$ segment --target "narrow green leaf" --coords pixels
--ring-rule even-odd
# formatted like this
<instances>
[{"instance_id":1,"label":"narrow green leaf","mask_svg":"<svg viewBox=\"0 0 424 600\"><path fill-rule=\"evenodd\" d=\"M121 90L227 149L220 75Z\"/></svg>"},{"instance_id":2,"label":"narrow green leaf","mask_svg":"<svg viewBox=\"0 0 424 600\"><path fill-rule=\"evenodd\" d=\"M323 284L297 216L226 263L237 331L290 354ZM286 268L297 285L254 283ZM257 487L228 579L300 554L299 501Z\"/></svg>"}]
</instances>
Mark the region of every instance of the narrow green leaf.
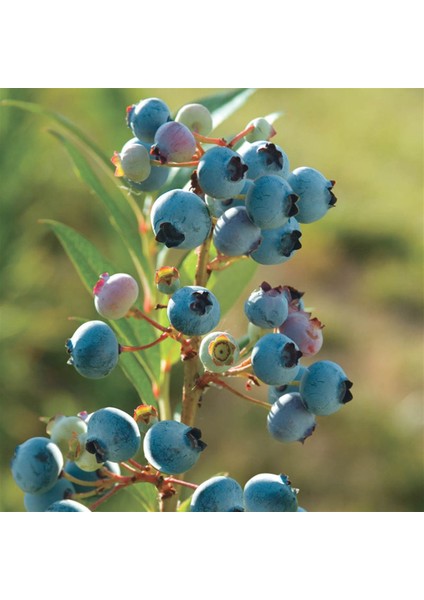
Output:
<instances>
[{"instance_id":1,"label":"narrow green leaf","mask_svg":"<svg viewBox=\"0 0 424 600\"><path fill-rule=\"evenodd\" d=\"M109 193L105 188L88 162L78 148L64 136L57 132L51 131L52 134L64 145L70 156L81 180L89 186L96 194L102 202L105 207L112 218L112 223L128 250L143 286L153 280L153 275L149 261L142 250L138 228L138 223L134 213L129 204L123 201L122 194L116 194L117 188L113 188L113 194Z\"/></svg>"},{"instance_id":2,"label":"narrow green leaf","mask_svg":"<svg viewBox=\"0 0 424 600\"><path fill-rule=\"evenodd\" d=\"M110 159L103 152L91 139L86 136L84 132L68 119L59 113L48 109L38 104L29 102L10 99L4 99L0 101L0 106L13 107L46 117L47 118L62 126L70 133L76 137L83 144L90 148L93 153L107 166L109 170L112 170Z\"/></svg>"},{"instance_id":3,"label":"narrow green leaf","mask_svg":"<svg viewBox=\"0 0 424 600\"><path fill-rule=\"evenodd\" d=\"M104 257L93 244L73 229L68 226L53 220L40 221L49 226L61 243L87 290L91 296L93 286L102 272L118 272L113 264ZM156 405L156 401L152 391L152 382L159 378L160 366L160 352L157 347L153 347L148 350L134 353L122 353L119 363L125 374L133 384L139 394L142 401L146 403ZM156 334L152 327L144 321L140 320L119 319L115 321L107 321L117 334L119 341L122 345L142 345L155 340Z\"/></svg>"},{"instance_id":4,"label":"narrow green leaf","mask_svg":"<svg viewBox=\"0 0 424 600\"><path fill-rule=\"evenodd\" d=\"M258 265L250 257L239 261L226 268L225 270L217 272L213 272L209 280L207 287L215 294L219 301L221 310L221 319L226 313L243 294L243 292L250 282Z\"/></svg>"},{"instance_id":5,"label":"narrow green leaf","mask_svg":"<svg viewBox=\"0 0 424 600\"><path fill-rule=\"evenodd\" d=\"M190 506L192 497L192 493L190 496L183 501L178 505L177 512L190 512Z\"/></svg>"},{"instance_id":6,"label":"narrow green leaf","mask_svg":"<svg viewBox=\"0 0 424 600\"><path fill-rule=\"evenodd\" d=\"M138 483L125 488L124 492L129 491L140 505L140 512L158 512L159 508L158 503L158 495L156 487L150 483Z\"/></svg>"}]
</instances>

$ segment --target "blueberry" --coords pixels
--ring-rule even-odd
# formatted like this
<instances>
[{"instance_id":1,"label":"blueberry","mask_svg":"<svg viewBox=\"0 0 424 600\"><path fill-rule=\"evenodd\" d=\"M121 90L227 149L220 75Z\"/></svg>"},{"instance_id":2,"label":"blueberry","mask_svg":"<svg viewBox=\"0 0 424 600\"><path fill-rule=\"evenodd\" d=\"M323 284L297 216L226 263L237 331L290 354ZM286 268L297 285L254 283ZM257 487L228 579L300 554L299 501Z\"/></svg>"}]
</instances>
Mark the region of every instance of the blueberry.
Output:
<instances>
[{"instance_id":1,"label":"blueberry","mask_svg":"<svg viewBox=\"0 0 424 600\"><path fill-rule=\"evenodd\" d=\"M43 493L31 494L27 492L24 496L24 503L25 507L28 512L44 512L53 502L61 500L67 499L76 491L74 486L71 482L64 478L59 478L53 487L49 490Z\"/></svg>"},{"instance_id":2,"label":"blueberry","mask_svg":"<svg viewBox=\"0 0 424 600\"><path fill-rule=\"evenodd\" d=\"M244 503L247 512L296 512L298 507L297 494L297 490L292 488L287 476L266 473L262 473L251 478L246 484L244 488Z\"/></svg>"},{"instance_id":3,"label":"blueberry","mask_svg":"<svg viewBox=\"0 0 424 600\"><path fill-rule=\"evenodd\" d=\"M216 476L207 480L200 484L193 494L190 505L190 512L244 512L243 501L243 490L237 481L227 476Z\"/></svg>"},{"instance_id":4,"label":"blueberry","mask_svg":"<svg viewBox=\"0 0 424 600\"><path fill-rule=\"evenodd\" d=\"M137 282L131 275L124 273L118 273L111 275L107 273L103 273L93 289L94 300L95 308L100 315L106 318L115 320L124 317L136 301L139 294L139 288Z\"/></svg>"},{"instance_id":5,"label":"blueberry","mask_svg":"<svg viewBox=\"0 0 424 600\"><path fill-rule=\"evenodd\" d=\"M260 380L269 385L280 385L287 384L294 380L299 369L299 359L302 355L295 343L285 335L278 333L269 333L260 338L252 349L251 360L254 373Z\"/></svg>"},{"instance_id":6,"label":"blueberry","mask_svg":"<svg viewBox=\"0 0 424 600\"><path fill-rule=\"evenodd\" d=\"M266 329L271 329L279 326L284 322L288 315L288 302L282 286L272 288L267 282L263 282L259 288L253 291L245 302L244 307L244 311L250 322L259 327Z\"/></svg>"},{"instance_id":7,"label":"blueberry","mask_svg":"<svg viewBox=\"0 0 424 600\"><path fill-rule=\"evenodd\" d=\"M191 131L207 137L213 129L213 122L211 113L206 107L198 103L189 103L191 104L186 104L179 109L175 117L175 121L182 123L188 127Z\"/></svg>"},{"instance_id":8,"label":"blueberry","mask_svg":"<svg viewBox=\"0 0 424 600\"><path fill-rule=\"evenodd\" d=\"M290 442L299 441L303 443L307 437L311 436L316 426L315 416L307 410L302 400L300 393L296 392L282 394L273 404L267 418L267 424L268 430L272 437L278 441L283 442Z\"/></svg>"},{"instance_id":9,"label":"blueberry","mask_svg":"<svg viewBox=\"0 0 424 600\"><path fill-rule=\"evenodd\" d=\"M281 177L274 175L263 175L254 180L253 184L249 189L246 196L246 207L249 217L256 225L262 229L273 229L281 227L287 223L289 218L295 216L298 211L296 204L298 197L293 191L287 181Z\"/></svg>"},{"instance_id":10,"label":"blueberry","mask_svg":"<svg viewBox=\"0 0 424 600\"><path fill-rule=\"evenodd\" d=\"M329 415L339 410L343 405L352 400L352 393L349 391L353 384L348 379L344 371L337 363L326 360L314 362L308 367L308 371L302 379L300 383L299 391L305 405L310 412L316 415Z\"/></svg>"},{"instance_id":11,"label":"blueberry","mask_svg":"<svg viewBox=\"0 0 424 600\"><path fill-rule=\"evenodd\" d=\"M254 180L263 175L277 175L286 179L290 173L290 169L288 157L281 147L265 140L261 140L249 144L245 144L239 149L239 153L245 163L248 167L248 178Z\"/></svg>"},{"instance_id":12,"label":"blueberry","mask_svg":"<svg viewBox=\"0 0 424 600\"><path fill-rule=\"evenodd\" d=\"M64 468L64 472L80 480L87 482L96 482L106 477L101 467L97 463L97 469L94 471L83 471L74 461L67 461ZM103 466L109 471L118 475L120 475L121 471L118 463L106 461ZM76 493L88 492L96 489L96 486L90 486L79 484L72 482Z\"/></svg>"},{"instance_id":13,"label":"blueberry","mask_svg":"<svg viewBox=\"0 0 424 600\"><path fill-rule=\"evenodd\" d=\"M35 437L27 440L16 447L11 463L11 470L13 478L19 487L25 492L33 494L46 492L54 486L63 467L63 456L58 446L49 439L44 437Z\"/></svg>"},{"instance_id":14,"label":"blueberry","mask_svg":"<svg viewBox=\"0 0 424 600\"><path fill-rule=\"evenodd\" d=\"M302 310L292 310L285 321L279 326L279 331L293 340L298 346L304 356L313 356L321 349L323 342L322 323L316 318L312 318L309 312Z\"/></svg>"},{"instance_id":15,"label":"blueberry","mask_svg":"<svg viewBox=\"0 0 424 600\"><path fill-rule=\"evenodd\" d=\"M295 217L291 217L284 226L275 229L261 230L260 243L258 247L251 254L252 259L261 264L266 265L275 265L285 262L290 259L301 246L300 240L301 234L299 225Z\"/></svg>"},{"instance_id":16,"label":"blueberry","mask_svg":"<svg viewBox=\"0 0 424 600\"><path fill-rule=\"evenodd\" d=\"M123 176L135 182L143 182L150 176L151 170L149 147L143 144L136 138L131 138L123 147L120 153L115 153L111 160L116 167L115 176Z\"/></svg>"},{"instance_id":17,"label":"blueberry","mask_svg":"<svg viewBox=\"0 0 424 600\"><path fill-rule=\"evenodd\" d=\"M183 162L191 160L196 150L196 140L188 127L181 123L172 121L162 124L155 134L154 143L151 150L151 155L162 163L175 162Z\"/></svg>"},{"instance_id":18,"label":"blueberry","mask_svg":"<svg viewBox=\"0 0 424 600\"><path fill-rule=\"evenodd\" d=\"M88 421L88 425L86 443L86 450L95 456L98 463L102 463L106 461L119 462L127 460L133 457L138 451L140 447L140 432L134 418L118 408L108 407L97 410L93 413Z\"/></svg>"},{"instance_id":19,"label":"blueberry","mask_svg":"<svg viewBox=\"0 0 424 600\"><path fill-rule=\"evenodd\" d=\"M220 331L214 331L204 336L199 347L199 357L204 367L211 372L225 372L232 366L237 363L239 356L239 347L233 336L228 333Z\"/></svg>"},{"instance_id":20,"label":"blueberry","mask_svg":"<svg viewBox=\"0 0 424 600\"><path fill-rule=\"evenodd\" d=\"M213 234L213 242L217 251L226 256L236 256L249 255L256 250L261 242L261 230L250 219L244 206L240 206L227 209L216 223Z\"/></svg>"},{"instance_id":21,"label":"blueberry","mask_svg":"<svg viewBox=\"0 0 424 600\"><path fill-rule=\"evenodd\" d=\"M45 512L91 512L90 509L81 503L71 499L67 499L54 502L47 508L46 507Z\"/></svg>"},{"instance_id":22,"label":"blueberry","mask_svg":"<svg viewBox=\"0 0 424 600\"><path fill-rule=\"evenodd\" d=\"M94 320L85 323L76 330L71 338L67 340L66 345L67 350L70 355L68 364L74 366L78 373L85 377L96 379L105 377L114 369L118 362L119 356L119 344L113 331L105 322Z\"/></svg>"},{"instance_id":23,"label":"blueberry","mask_svg":"<svg viewBox=\"0 0 424 600\"><path fill-rule=\"evenodd\" d=\"M192 468L198 460L201 452L205 449L206 445L201 439L201 431L196 428L188 426L180 422L171 420L164 420L156 423L148 430L144 438L143 445L144 454L148 462L159 471L168 474L176 474L185 472Z\"/></svg>"},{"instance_id":24,"label":"blueberry","mask_svg":"<svg viewBox=\"0 0 424 600\"><path fill-rule=\"evenodd\" d=\"M165 244L168 248L193 249L202 244L208 237L212 224L209 212L203 200L193 192L175 189L163 194L157 198L152 207L151 214L151 222L156 241Z\"/></svg>"},{"instance_id":25,"label":"blueberry","mask_svg":"<svg viewBox=\"0 0 424 600\"><path fill-rule=\"evenodd\" d=\"M170 111L165 102L158 98L147 98L134 105L128 107L126 116L128 125L136 137L145 142L153 142L156 131L161 125L171 120Z\"/></svg>"},{"instance_id":26,"label":"blueberry","mask_svg":"<svg viewBox=\"0 0 424 600\"><path fill-rule=\"evenodd\" d=\"M187 335L203 335L213 330L219 322L220 318L220 307L217 299L212 292L201 286L184 286L177 290L170 298L168 303L167 312L168 317L171 324L176 330Z\"/></svg>"},{"instance_id":27,"label":"blueberry","mask_svg":"<svg viewBox=\"0 0 424 600\"><path fill-rule=\"evenodd\" d=\"M294 170L288 177L288 181L294 191L299 197L297 205L298 209L297 220L301 223L310 223L321 219L336 202L336 197L332 191L335 181L329 180L316 169L309 167L301 167Z\"/></svg>"},{"instance_id":28,"label":"blueberry","mask_svg":"<svg viewBox=\"0 0 424 600\"><path fill-rule=\"evenodd\" d=\"M307 367L301 364L297 373L295 377L291 383L278 386L269 386L268 391L268 400L271 404L280 398L282 395L293 392L299 392L299 387L300 381L305 373L308 371Z\"/></svg>"},{"instance_id":29,"label":"blueberry","mask_svg":"<svg viewBox=\"0 0 424 600\"><path fill-rule=\"evenodd\" d=\"M241 193L245 183L245 175L247 168L239 155L229 148L222 146L214 146L206 151L200 158L197 170L197 174L198 182L203 192L217 199L225 200L233 197Z\"/></svg>"}]
</instances>

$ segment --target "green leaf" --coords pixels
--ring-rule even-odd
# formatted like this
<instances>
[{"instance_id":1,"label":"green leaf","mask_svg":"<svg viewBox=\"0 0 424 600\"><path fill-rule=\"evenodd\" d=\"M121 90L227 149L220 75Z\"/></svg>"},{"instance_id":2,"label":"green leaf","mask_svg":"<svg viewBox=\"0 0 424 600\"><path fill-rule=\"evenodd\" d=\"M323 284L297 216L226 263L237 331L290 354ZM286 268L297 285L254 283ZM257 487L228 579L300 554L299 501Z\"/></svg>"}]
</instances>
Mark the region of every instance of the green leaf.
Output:
<instances>
[{"instance_id":1,"label":"green leaf","mask_svg":"<svg viewBox=\"0 0 424 600\"><path fill-rule=\"evenodd\" d=\"M190 496L180 503L179 504L177 510L177 512L190 512L190 506L192 497L192 493Z\"/></svg>"},{"instance_id":2,"label":"green leaf","mask_svg":"<svg viewBox=\"0 0 424 600\"><path fill-rule=\"evenodd\" d=\"M222 123L240 108L250 97L256 90L253 88L242 88L218 93L195 101L205 106L212 114L214 129Z\"/></svg>"},{"instance_id":3,"label":"green leaf","mask_svg":"<svg viewBox=\"0 0 424 600\"><path fill-rule=\"evenodd\" d=\"M143 250L141 245L137 219L133 209L128 202L125 202L121 192L115 187L113 187L113 194L107 191L87 160L76 146L64 136L57 132L50 131L64 145L70 156L76 169L78 175L91 189L100 199L110 215L112 224L120 236L128 250L144 289L147 285L150 290L150 282L153 281L153 274L151 266Z\"/></svg>"},{"instance_id":4,"label":"green leaf","mask_svg":"<svg viewBox=\"0 0 424 600\"><path fill-rule=\"evenodd\" d=\"M63 127L70 133L76 137L82 144L86 146L107 166L109 170L112 170L110 159L103 152L91 139L86 136L84 132L68 119L62 115L46 108L38 104L29 102L10 99L5 99L0 101L0 106L13 107L46 117Z\"/></svg>"},{"instance_id":5,"label":"green leaf","mask_svg":"<svg viewBox=\"0 0 424 600\"><path fill-rule=\"evenodd\" d=\"M244 289L248 286L254 274L258 264L250 258L246 258L234 263L222 271L217 272L213 272L208 282L207 287L215 294L219 301L221 310L221 318L235 303L243 294Z\"/></svg>"},{"instance_id":6,"label":"green leaf","mask_svg":"<svg viewBox=\"0 0 424 600\"><path fill-rule=\"evenodd\" d=\"M159 508L158 503L158 495L156 487L150 483L139 483L129 486L122 491L126 491L130 492L140 505L140 512L158 512Z\"/></svg>"},{"instance_id":7,"label":"green leaf","mask_svg":"<svg viewBox=\"0 0 424 600\"><path fill-rule=\"evenodd\" d=\"M53 220L42 220L41 222L49 226L61 243L87 290L91 296L93 286L98 279L99 274L106 272L117 272L115 266L101 254L95 246L80 234L68 226ZM125 374L132 383L139 394L142 401L156 406L156 400L152 391L152 382L159 378L160 364L160 352L156 346L145 351L133 353L121 353L119 364ZM108 320L109 324L117 334L119 341L122 345L141 345L154 340L156 335L152 327L144 321L123 318L115 321Z\"/></svg>"}]
</instances>

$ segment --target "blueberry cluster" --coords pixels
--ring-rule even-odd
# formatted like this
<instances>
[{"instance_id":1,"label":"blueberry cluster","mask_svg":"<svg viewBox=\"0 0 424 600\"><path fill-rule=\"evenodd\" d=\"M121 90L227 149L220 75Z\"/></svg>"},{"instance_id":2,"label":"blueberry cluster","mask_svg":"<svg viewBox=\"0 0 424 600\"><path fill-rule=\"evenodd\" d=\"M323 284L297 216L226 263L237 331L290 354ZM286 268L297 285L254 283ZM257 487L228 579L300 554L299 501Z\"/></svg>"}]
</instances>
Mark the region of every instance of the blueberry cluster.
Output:
<instances>
[{"instance_id":1,"label":"blueberry cluster","mask_svg":"<svg viewBox=\"0 0 424 600\"><path fill-rule=\"evenodd\" d=\"M205 105L194 103L182 106L173 119L169 107L160 98L147 98L127 108L126 121L132 136L112 158L116 176L132 194L149 193L149 202L142 208L149 216L139 229L155 257L158 249L175 251L182 257L171 264L156 261L154 284L159 302L155 308L166 309L167 324L146 314L154 308L144 299L144 312L136 306L143 282L126 273L102 273L93 285L94 310L111 324L98 319L84 322L65 343L70 363L82 377L97 379L108 376L118 364L121 353L142 351L168 339L180 345L182 362L196 367L188 368L183 391L181 418L172 419L143 404L136 408L133 417L118 408L108 407L75 416L57 416L48 423L48 437L31 438L16 448L11 467L17 485L24 491L27 511L88 511L84 501L94 498L92 509L123 487L145 481L156 486L161 502L175 495L175 484L194 488L189 507L190 512L302 512L287 475L262 473L252 476L243 487L230 476L214 476L199 485L187 483L182 475L194 467L207 446L194 422L194 411L211 385L267 409L267 429L273 438L282 442L304 441L315 429L317 416L333 414L352 398L350 382L340 365L326 359L303 365L302 361L316 355L323 345L322 323L305 308L302 293L288 285L271 286L266 280L250 293L243 306L248 328L242 340L220 327L221 313L220 299L208 284L210 276L246 258L262 265L279 265L292 258L301 247L301 225L320 220L337 201L332 191L335 183L310 166L292 169L285 149L270 141L276 132L267 118L252 119L243 131L229 140L209 137L213 127L213 116ZM132 318L143 319L160 332L159 338L139 346L126 346L119 341L113 321ZM198 257L192 284L182 284L179 268L187 254L193 251ZM230 378L243 379L248 393L256 386L268 386L268 402L263 402L229 385ZM186 186L163 189L173 169L191 169ZM136 461L139 451L144 455L143 465Z\"/></svg>"},{"instance_id":2,"label":"blueberry cluster","mask_svg":"<svg viewBox=\"0 0 424 600\"><path fill-rule=\"evenodd\" d=\"M96 493L102 495L120 477L120 467L118 463L132 459L139 451L141 438L139 428L134 418L118 408L109 407L95 411L90 414L83 412L76 416L57 415L48 422L47 429L48 437L39 437L31 438L18 446L11 461L11 469L14 480L24 493L24 505L28 511L63 511L78 512L88 510L84 504L76 500Z\"/></svg>"}]
</instances>

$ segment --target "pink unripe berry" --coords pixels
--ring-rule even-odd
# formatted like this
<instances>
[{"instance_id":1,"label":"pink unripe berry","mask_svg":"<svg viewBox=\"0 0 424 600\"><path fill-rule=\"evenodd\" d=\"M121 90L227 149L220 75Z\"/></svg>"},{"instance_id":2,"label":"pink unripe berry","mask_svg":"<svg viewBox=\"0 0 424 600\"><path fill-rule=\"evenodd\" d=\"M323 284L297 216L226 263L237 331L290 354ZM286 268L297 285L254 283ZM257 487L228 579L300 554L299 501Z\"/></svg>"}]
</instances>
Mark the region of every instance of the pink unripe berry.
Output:
<instances>
[{"instance_id":1,"label":"pink unripe berry","mask_svg":"<svg viewBox=\"0 0 424 600\"><path fill-rule=\"evenodd\" d=\"M191 131L184 124L172 121L160 126L155 135L155 142L151 149L150 153L162 163L175 162L185 162L191 160L196 150L196 141Z\"/></svg>"},{"instance_id":2,"label":"pink unripe berry","mask_svg":"<svg viewBox=\"0 0 424 600\"><path fill-rule=\"evenodd\" d=\"M110 276L108 273L103 273L93 289L95 307L98 313L102 316L109 319L119 319L125 316L137 299L139 292L138 284L132 276L124 273L118 273Z\"/></svg>"},{"instance_id":3,"label":"pink unripe berry","mask_svg":"<svg viewBox=\"0 0 424 600\"><path fill-rule=\"evenodd\" d=\"M303 310L292 310L289 314L283 324L279 327L279 331L294 341L298 346L304 356L313 356L321 349L323 342L323 337L322 330L324 326L317 318L311 318L311 314Z\"/></svg>"}]
</instances>

